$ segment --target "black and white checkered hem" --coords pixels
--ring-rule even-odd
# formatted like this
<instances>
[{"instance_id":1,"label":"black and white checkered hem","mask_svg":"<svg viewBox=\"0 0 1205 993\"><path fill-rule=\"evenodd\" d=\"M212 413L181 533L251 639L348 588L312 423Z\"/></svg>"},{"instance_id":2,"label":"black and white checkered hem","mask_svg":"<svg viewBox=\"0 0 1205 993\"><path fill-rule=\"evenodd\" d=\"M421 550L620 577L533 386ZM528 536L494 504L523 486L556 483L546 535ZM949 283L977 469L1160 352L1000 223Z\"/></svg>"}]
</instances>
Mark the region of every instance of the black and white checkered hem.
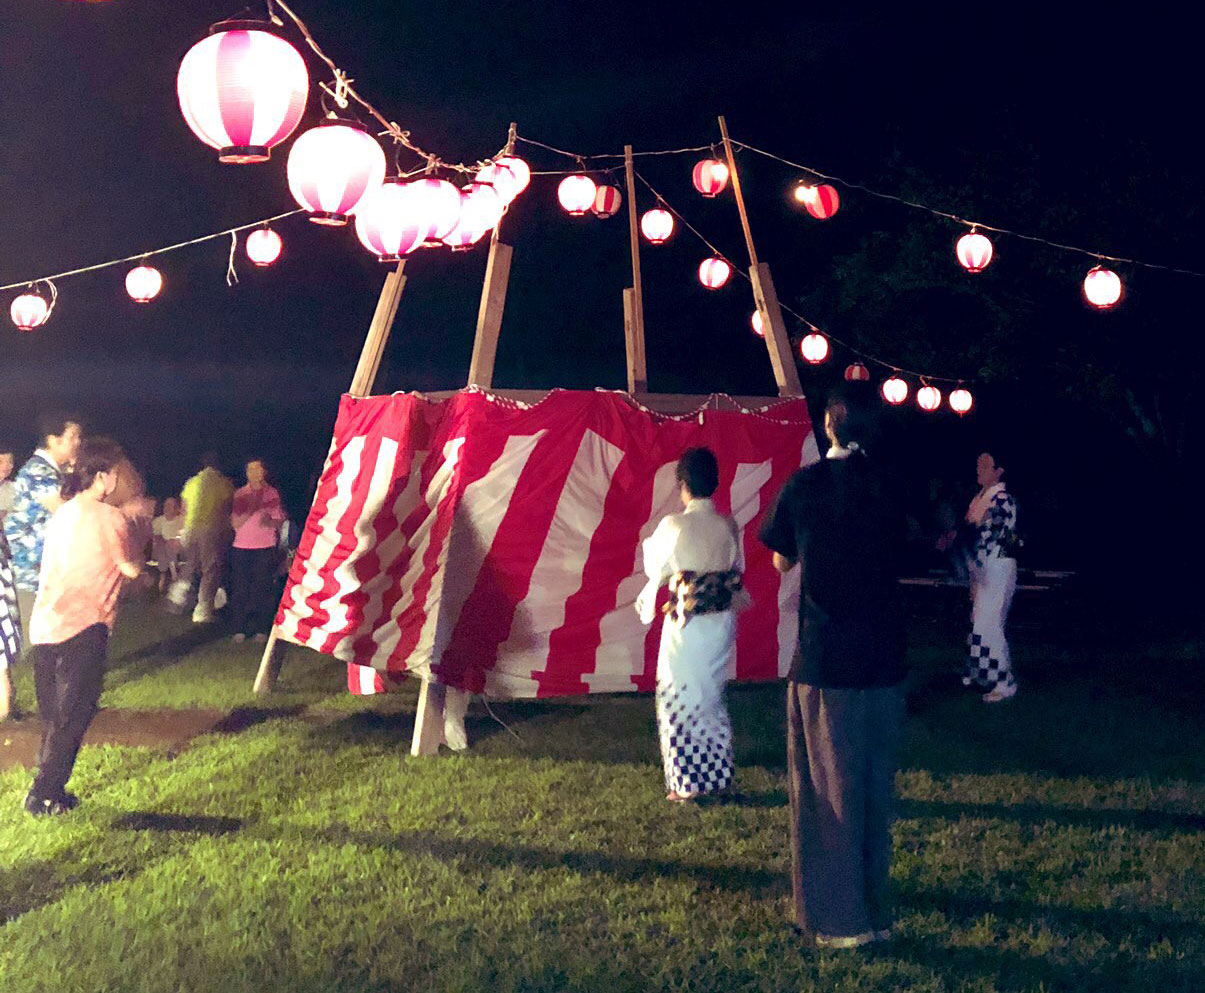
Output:
<instances>
[{"instance_id":1,"label":"black and white checkered hem","mask_svg":"<svg viewBox=\"0 0 1205 993\"><path fill-rule=\"evenodd\" d=\"M1009 660L1003 657L979 634L973 633L968 636L968 657L962 680L964 686L973 686L985 692L996 690L1013 690L1016 686L1016 680Z\"/></svg>"}]
</instances>

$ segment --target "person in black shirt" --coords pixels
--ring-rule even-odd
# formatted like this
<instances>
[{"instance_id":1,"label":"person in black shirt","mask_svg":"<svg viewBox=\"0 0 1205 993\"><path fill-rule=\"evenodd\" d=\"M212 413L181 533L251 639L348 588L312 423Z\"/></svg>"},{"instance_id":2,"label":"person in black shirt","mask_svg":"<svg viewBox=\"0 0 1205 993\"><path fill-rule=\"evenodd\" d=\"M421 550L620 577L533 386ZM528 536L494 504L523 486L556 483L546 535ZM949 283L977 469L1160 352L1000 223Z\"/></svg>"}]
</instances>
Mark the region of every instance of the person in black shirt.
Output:
<instances>
[{"instance_id":1,"label":"person in black shirt","mask_svg":"<svg viewBox=\"0 0 1205 993\"><path fill-rule=\"evenodd\" d=\"M795 923L802 933L824 947L851 947L890 937L889 874L897 740L904 712L905 645L897 581L905 536L905 518L873 453L875 402L860 384L850 384L828 398L824 426L831 445L826 458L793 474L762 524L759 537L774 553L775 566L785 572L797 566L802 570L799 615L799 644L788 682L788 765L791 807L792 871Z\"/></svg>"}]
</instances>

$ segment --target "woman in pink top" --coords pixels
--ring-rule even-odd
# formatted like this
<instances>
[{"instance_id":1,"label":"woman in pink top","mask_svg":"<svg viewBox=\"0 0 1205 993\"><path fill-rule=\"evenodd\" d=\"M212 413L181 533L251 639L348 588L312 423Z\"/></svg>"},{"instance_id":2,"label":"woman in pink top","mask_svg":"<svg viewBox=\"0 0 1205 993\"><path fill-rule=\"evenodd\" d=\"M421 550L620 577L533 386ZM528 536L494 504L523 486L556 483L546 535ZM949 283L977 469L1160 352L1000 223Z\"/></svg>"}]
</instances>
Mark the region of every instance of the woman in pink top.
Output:
<instances>
[{"instance_id":1,"label":"woman in pink top","mask_svg":"<svg viewBox=\"0 0 1205 993\"><path fill-rule=\"evenodd\" d=\"M274 611L274 579L279 556L278 547L279 529L285 518L278 491L268 483L263 460L253 459L246 463L247 484L234 493L231 520L235 532L230 560L231 572L231 609L235 643L252 636L258 642L265 642Z\"/></svg>"},{"instance_id":2,"label":"woman in pink top","mask_svg":"<svg viewBox=\"0 0 1205 993\"><path fill-rule=\"evenodd\" d=\"M77 799L65 789L85 733L95 714L102 686L108 637L115 619L118 597L125 581L140 576L139 549L144 548L153 505L139 496L141 481L119 446L110 439L93 438L83 443L73 470L64 479L62 495L66 501L47 522L37 596L32 611L29 630L38 706L43 726L37 774L24 805L31 815L61 814L75 807Z\"/></svg>"}]
</instances>

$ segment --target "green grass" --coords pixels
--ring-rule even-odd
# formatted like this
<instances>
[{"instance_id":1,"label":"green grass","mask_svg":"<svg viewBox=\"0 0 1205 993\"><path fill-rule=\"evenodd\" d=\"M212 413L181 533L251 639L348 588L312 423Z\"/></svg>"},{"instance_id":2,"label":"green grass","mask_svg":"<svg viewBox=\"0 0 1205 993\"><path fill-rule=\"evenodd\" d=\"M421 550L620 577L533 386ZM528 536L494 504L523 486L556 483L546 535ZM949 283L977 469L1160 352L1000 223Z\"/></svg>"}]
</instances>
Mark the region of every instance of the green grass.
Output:
<instances>
[{"instance_id":1,"label":"green grass","mask_svg":"<svg viewBox=\"0 0 1205 993\"><path fill-rule=\"evenodd\" d=\"M907 729L894 871L900 935L890 946L862 952L815 952L800 948L787 927L787 839L780 686L735 689L731 696L743 803L682 809L663 803L651 702L646 696L496 704L520 741L474 710L471 754L412 760L407 753L415 695L356 700L345 695L343 667L293 649L276 697L251 697L257 648L198 644L186 620L155 620L137 608L114 642L104 707L260 708L239 732L207 735L174 757L154 749L85 748L72 784L86 804L66 818L36 822L19 811L28 773L0 772L0 989L38 991L606 991L642 990L1200 991L1205 970L1205 763L1200 721L1174 681L1149 679L1191 668L1194 652L1174 645L1149 656L1145 669L1120 647L1083 659L1030 639L1017 644L1026 685L1016 701L995 710L924 684L958 642L931 634L914 653L921 672Z\"/></svg>"}]
</instances>

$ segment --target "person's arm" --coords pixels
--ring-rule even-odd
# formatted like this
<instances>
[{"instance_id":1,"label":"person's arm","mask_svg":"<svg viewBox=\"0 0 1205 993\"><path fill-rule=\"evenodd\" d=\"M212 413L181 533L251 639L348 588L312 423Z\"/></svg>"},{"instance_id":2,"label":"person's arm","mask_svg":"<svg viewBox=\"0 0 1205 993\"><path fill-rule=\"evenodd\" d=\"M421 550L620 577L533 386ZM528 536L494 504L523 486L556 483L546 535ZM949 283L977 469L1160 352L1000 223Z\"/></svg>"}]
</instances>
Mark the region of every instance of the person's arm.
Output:
<instances>
[{"instance_id":1,"label":"person's arm","mask_svg":"<svg viewBox=\"0 0 1205 993\"><path fill-rule=\"evenodd\" d=\"M794 520L794 508L798 477L794 476L783 488L759 529L759 540L772 551L772 559L775 569L782 573L788 572L798 563L798 551Z\"/></svg>"},{"instance_id":2,"label":"person's arm","mask_svg":"<svg viewBox=\"0 0 1205 993\"><path fill-rule=\"evenodd\" d=\"M241 491L233 495L230 518L232 526L236 530L240 529L254 514L255 510L251 505L254 497L248 492Z\"/></svg>"},{"instance_id":3,"label":"person's arm","mask_svg":"<svg viewBox=\"0 0 1205 993\"><path fill-rule=\"evenodd\" d=\"M797 560L783 555L775 550L772 555L774 567L781 573L787 573L797 565Z\"/></svg>"}]
</instances>

